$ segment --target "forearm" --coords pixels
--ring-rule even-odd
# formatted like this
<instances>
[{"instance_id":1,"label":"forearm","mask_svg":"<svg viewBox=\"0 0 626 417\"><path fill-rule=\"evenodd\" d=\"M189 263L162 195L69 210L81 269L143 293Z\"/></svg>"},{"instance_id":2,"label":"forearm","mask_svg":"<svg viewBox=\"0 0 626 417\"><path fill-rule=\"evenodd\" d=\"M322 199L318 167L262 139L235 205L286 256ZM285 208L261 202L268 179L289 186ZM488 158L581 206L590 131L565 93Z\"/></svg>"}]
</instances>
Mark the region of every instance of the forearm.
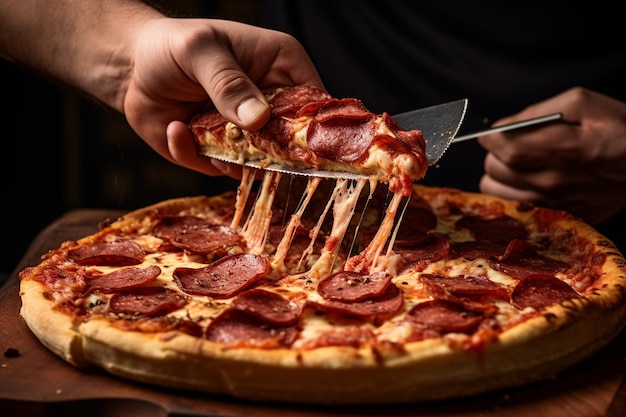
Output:
<instances>
[{"instance_id":1,"label":"forearm","mask_svg":"<svg viewBox=\"0 0 626 417\"><path fill-rule=\"evenodd\" d=\"M0 53L3 57L79 90L88 95L119 111L123 109L123 101L132 69L133 41L137 29L147 20L161 16L158 12L137 0L54 0L2 0L0 4Z\"/></svg>"}]
</instances>

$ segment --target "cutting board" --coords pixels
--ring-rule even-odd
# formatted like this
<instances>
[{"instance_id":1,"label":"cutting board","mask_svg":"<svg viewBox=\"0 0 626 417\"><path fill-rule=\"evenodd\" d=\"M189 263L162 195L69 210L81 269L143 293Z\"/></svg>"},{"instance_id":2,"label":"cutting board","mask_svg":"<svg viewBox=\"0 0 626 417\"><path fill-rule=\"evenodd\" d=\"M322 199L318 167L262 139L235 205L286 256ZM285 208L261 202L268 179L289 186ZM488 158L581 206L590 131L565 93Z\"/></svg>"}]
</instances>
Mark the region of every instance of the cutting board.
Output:
<instances>
[{"instance_id":1,"label":"cutting board","mask_svg":"<svg viewBox=\"0 0 626 417\"><path fill-rule=\"evenodd\" d=\"M55 415L89 417L111 416L118 417L204 416L239 417L289 416L294 417L340 416L451 417L527 417L626 417L626 331L596 355L548 381L468 399L430 403L402 405L336 407L252 402L201 393L194 393L154 387L120 379L98 369L78 370L56 357L38 342L19 315L20 308L18 271L27 266L37 264L42 254L60 245L63 241L82 237L95 231L100 221L117 218L123 212L117 211L82 209L69 212L43 230L33 242L16 270L0 290L0 345L3 355L0 359L0 415L5 416L29 415L34 417Z\"/></svg>"}]
</instances>

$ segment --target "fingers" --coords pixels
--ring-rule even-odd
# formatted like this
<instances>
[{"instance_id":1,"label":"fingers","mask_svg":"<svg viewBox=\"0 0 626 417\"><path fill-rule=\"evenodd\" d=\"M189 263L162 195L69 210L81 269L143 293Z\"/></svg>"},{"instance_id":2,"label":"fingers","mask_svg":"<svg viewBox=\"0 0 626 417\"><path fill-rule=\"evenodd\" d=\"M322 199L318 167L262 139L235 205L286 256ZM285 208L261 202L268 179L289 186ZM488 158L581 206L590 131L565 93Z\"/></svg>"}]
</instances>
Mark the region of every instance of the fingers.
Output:
<instances>
[{"instance_id":1,"label":"fingers","mask_svg":"<svg viewBox=\"0 0 626 417\"><path fill-rule=\"evenodd\" d=\"M197 20L195 36L186 36L183 42L175 44L177 62L181 62L184 71L199 83L206 92L217 109L226 119L247 130L258 130L266 124L271 114L270 106L260 88L285 85L314 84L321 85L321 81L313 64L303 48L296 39L284 33L264 29L234 22L215 20Z\"/></svg>"},{"instance_id":2,"label":"fingers","mask_svg":"<svg viewBox=\"0 0 626 417\"><path fill-rule=\"evenodd\" d=\"M223 116L243 129L255 131L264 126L270 118L271 112L269 104L260 90L247 76L232 56L228 54L221 55L219 66L215 66L211 74L207 71L200 76L200 82L211 98L214 105Z\"/></svg>"},{"instance_id":3,"label":"fingers","mask_svg":"<svg viewBox=\"0 0 626 417\"><path fill-rule=\"evenodd\" d=\"M480 188L481 192L492 195L495 195L509 200L526 201L537 203L546 201L547 197L546 195L535 190L523 189L500 182L488 175L484 175L480 181Z\"/></svg>"},{"instance_id":4,"label":"fingers","mask_svg":"<svg viewBox=\"0 0 626 417\"><path fill-rule=\"evenodd\" d=\"M238 121L237 125L245 129L254 131L259 129L266 124L270 117L271 111L269 105L265 99L261 100L256 97L250 98L243 98L237 106L236 112ZM234 101L238 101L236 97Z\"/></svg>"}]
</instances>

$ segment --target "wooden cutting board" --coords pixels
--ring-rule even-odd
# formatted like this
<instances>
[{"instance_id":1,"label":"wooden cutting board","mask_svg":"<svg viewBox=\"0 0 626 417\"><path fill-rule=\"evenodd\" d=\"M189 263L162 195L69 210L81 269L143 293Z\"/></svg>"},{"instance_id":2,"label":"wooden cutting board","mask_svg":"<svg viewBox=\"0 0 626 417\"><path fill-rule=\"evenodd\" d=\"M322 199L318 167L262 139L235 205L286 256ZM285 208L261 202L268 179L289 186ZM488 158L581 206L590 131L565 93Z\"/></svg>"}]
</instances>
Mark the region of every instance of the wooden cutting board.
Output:
<instances>
[{"instance_id":1,"label":"wooden cutting board","mask_svg":"<svg viewBox=\"0 0 626 417\"><path fill-rule=\"evenodd\" d=\"M44 348L31 333L19 315L20 301L18 291L19 285L17 272L27 266L36 264L47 250L58 247L63 241L82 237L95 231L100 220L117 218L123 212L102 210L77 210L68 213L50 225L35 239L15 272L0 290L0 345L3 355L0 359L0 412L2 416L26 415L35 417L54 415L90 417L109 416L121 417L200 416L248 416L252 417L277 416L303 417L380 415L402 417L414 416L431 417L527 417L626 417L626 332L592 358L557 376L550 380L520 388L462 400L404 405L332 407L250 402L200 393L182 392L145 385L120 379L97 369L79 370L67 364Z\"/></svg>"}]
</instances>

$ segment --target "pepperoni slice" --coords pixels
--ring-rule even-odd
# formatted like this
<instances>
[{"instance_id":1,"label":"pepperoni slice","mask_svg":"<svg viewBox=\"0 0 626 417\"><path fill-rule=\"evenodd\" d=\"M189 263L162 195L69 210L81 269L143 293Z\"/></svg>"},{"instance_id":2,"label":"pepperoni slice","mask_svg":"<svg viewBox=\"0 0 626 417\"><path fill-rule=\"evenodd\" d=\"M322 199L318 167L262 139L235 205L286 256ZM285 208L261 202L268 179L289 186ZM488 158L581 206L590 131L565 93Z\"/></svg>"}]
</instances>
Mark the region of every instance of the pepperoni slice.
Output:
<instances>
[{"instance_id":1,"label":"pepperoni slice","mask_svg":"<svg viewBox=\"0 0 626 417\"><path fill-rule=\"evenodd\" d=\"M398 130L393 130L397 140L403 144L409 149L414 151L417 155L421 155L425 146L425 142L422 130L412 130L408 131Z\"/></svg>"},{"instance_id":2,"label":"pepperoni slice","mask_svg":"<svg viewBox=\"0 0 626 417\"><path fill-rule=\"evenodd\" d=\"M380 316L388 316L396 313L401 309L403 302L402 294L398 288L394 285L389 285L384 294L378 297L369 298L358 302L345 302L333 300L325 300L321 303L318 303L318 308L323 311L345 314L365 319L371 319Z\"/></svg>"},{"instance_id":3,"label":"pepperoni slice","mask_svg":"<svg viewBox=\"0 0 626 417\"><path fill-rule=\"evenodd\" d=\"M445 258L448 256L450 245L448 239L442 235L434 233L428 233L419 244L408 246L401 246L397 248L394 244L394 251L401 256L407 267L411 267L424 262L431 263Z\"/></svg>"},{"instance_id":4,"label":"pepperoni slice","mask_svg":"<svg viewBox=\"0 0 626 417\"><path fill-rule=\"evenodd\" d=\"M511 301L513 305L520 309L530 307L538 310L566 299L577 298L580 296L571 286L552 275L540 274L534 274L523 279L517 284L512 293L511 297Z\"/></svg>"},{"instance_id":5,"label":"pepperoni slice","mask_svg":"<svg viewBox=\"0 0 626 417\"><path fill-rule=\"evenodd\" d=\"M211 224L197 227L190 227L183 233L178 234L171 238L170 242L175 246L189 252L200 254L208 254L220 249L224 249L243 244L243 239L234 230L227 226Z\"/></svg>"},{"instance_id":6,"label":"pepperoni slice","mask_svg":"<svg viewBox=\"0 0 626 417\"><path fill-rule=\"evenodd\" d=\"M487 219L476 216L465 216L457 221L455 226L457 230L465 229L469 229L476 240L481 241L487 241L506 244L513 239L525 239L529 236L524 226L519 220L509 216L505 215L495 218Z\"/></svg>"},{"instance_id":7,"label":"pepperoni slice","mask_svg":"<svg viewBox=\"0 0 626 417\"><path fill-rule=\"evenodd\" d=\"M468 241L464 242L458 242L451 245L449 254L451 258L463 258L469 260L475 260L479 258L488 259L492 257L497 257L503 255L506 249L506 245L489 241Z\"/></svg>"},{"instance_id":8,"label":"pepperoni slice","mask_svg":"<svg viewBox=\"0 0 626 417\"><path fill-rule=\"evenodd\" d=\"M437 274L421 274L419 279L428 286L435 286L441 288L447 292L456 295L485 295L496 296L499 298L508 298L508 291L506 287L502 285L489 280L487 276L481 275L460 275L447 277Z\"/></svg>"},{"instance_id":9,"label":"pepperoni slice","mask_svg":"<svg viewBox=\"0 0 626 417\"><path fill-rule=\"evenodd\" d=\"M243 244L243 240L234 230L227 226L215 224L205 219L194 216L169 216L162 219L152 230L153 234L158 237L168 240L171 245L189 252L200 254L207 254L215 251L219 249L225 249L234 246Z\"/></svg>"},{"instance_id":10,"label":"pepperoni slice","mask_svg":"<svg viewBox=\"0 0 626 417\"><path fill-rule=\"evenodd\" d=\"M145 285L155 281L162 271L158 266L153 265L146 268L142 268L130 267L117 270L108 274L87 276L87 282L89 286L89 291L100 291L106 293L110 293Z\"/></svg>"},{"instance_id":11,"label":"pepperoni slice","mask_svg":"<svg viewBox=\"0 0 626 417\"><path fill-rule=\"evenodd\" d=\"M366 121L373 118L374 114L369 111L360 100L352 98L348 98L344 99L332 99L327 101L317 112L314 119L322 123L334 120L353 120Z\"/></svg>"},{"instance_id":12,"label":"pepperoni slice","mask_svg":"<svg viewBox=\"0 0 626 417\"><path fill-rule=\"evenodd\" d=\"M378 272L371 274L349 271L341 271L330 276L319 283L317 290L322 297L328 300L335 300L348 303L360 301L365 299L379 296L383 294L391 282L392 276L385 272Z\"/></svg>"},{"instance_id":13,"label":"pepperoni slice","mask_svg":"<svg viewBox=\"0 0 626 417\"><path fill-rule=\"evenodd\" d=\"M86 287L86 274L84 268L60 269L56 266L48 266L39 270L34 277L36 281L43 283L48 288L58 291L62 291L68 288L76 289L78 292ZM20 279L24 273L32 274L32 270L27 269L20 273Z\"/></svg>"},{"instance_id":14,"label":"pepperoni slice","mask_svg":"<svg viewBox=\"0 0 626 417\"><path fill-rule=\"evenodd\" d=\"M433 300L418 304L411 309L406 315L406 319L420 327L434 330L440 333L459 332L470 332L474 330L479 326L483 319L483 315L469 311L454 303L443 300Z\"/></svg>"},{"instance_id":15,"label":"pepperoni slice","mask_svg":"<svg viewBox=\"0 0 626 417\"><path fill-rule=\"evenodd\" d=\"M213 111L205 112L200 115L195 117L191 125L195 127L195 126L200 127L207 130L214 130L219 128L226 124L227 120L216 110Z\"/></svg>"},{"instance_id":16,"label":"pepperoni slice","mask_svg":"<svg viewBox=\"0 0 626 417\"><path fill-rule=\"evenodd\" d=\"M307 140L308 148L315 154L321 157L332 161L345 162L354 162L364 157L366 152L376 136L376 127L372 120L350 119L332 119L323 123L313 118L309 124L307 131Z\"/></svg>"},{"instance_id":17,"label":"pepperoni slice","mask_svg":"<svg viewBox=\"0 0 626 417\"><path fill-rule=\"evenodd\" d=\"M252 254L238 254L227 256L200 269L188 268L176 268L173 273L174 280L183 292L190 294L210 296L214 298L229 298L264 277L270 269L269 261L264 257Z\"/></svg>"},{"instance_id":18,"label":"pepperoni slice","mask_svg":"<svg viewBox=\"0 0 626 417\"><path fill-rule=\"evenodd\" d=\"M489 263L495 269L516 278L521 279L529 275L538 274L554 274L565 269L570 268L568 264L562 261L549 258L538 254L534 246L528 242L520 240L512 240L508 246L504 254L498 258L490 258Z\"/></svg>"},{"instance_id":19,"label":"pepperoni slice","mask_svg":"<svg viewBox=\"0 0 626 417\"><path fill-rule=\"evenodd\" d=\"M168 239L187 232L188 229L195 227L212 225L212 223L205 219L194 216L168 216L163 218L153 227L152 232L155 236Z\"/></svg>"},{"instance_id":20,"label":"pepperoni slice","mask_svg":"<svg viewBox=\"0 0 626 417\"><path fill-rule=\"evenodd\" d=\"M272 108L272 112L276 115L288 117L297 117L296 114L302 107L311 103L315 103L313 108L311 108L307 115L312 115L324 103L332 98L327 92L316 87L301 85L287 89L276 94L270 101Z\"/></svg>"},{"instance_id":21,"label":"pepperoni slice","mask_svg":"<svg viewBox=\"0 0 626 417\"><path fill-rule=\"evenodd\" d=\"M138 287L114 294L109 302L109 309L115 313L121 313L137 315L153 316L164 315L176 310L187 304L188 300L181 294L173 290L162 287Z\"/></svg>"},{"instance_id":22,"label":"pepperoni slice","mask_svg":"<svg viewBox=\"0 0 626 417\"><path fill-rule=\"evenodd\" d=\"M412 207L410 205L407 209L407 218L410 218L410 221L405 221L401 222L395 241L394 247L410 247L419 246L427 237L426 233L436 228L437 224L437 217L431 210L421 207Z\"/></svg>"},{"instance_id":23,"label":"pepperoni slice","mask_svg":"<svg viewBox=\"0 0 626 417\"><path fill-rule=\"evenodd\" d=\"M102 241L84 245L78 248L74 249L68 251L68 257L79 265L97 265L120 266L135 265L142 262L145 254L142 248L134 241L127 239L119 239L114 241L108 242Z\"/></svg>"},{"instance_id":24,"label":"pepperoni slice","mask_svg":"<svg viewBox=\"0 0 626 417\"><path fill-rule=\"evenodd\" d=\"M242 292L234 299L232 307L244 311L257 317L267 323L279 325L287 325L294 324L300 316L304 307L304 303L297 303L287 299L276 293L260 289L253 289Z\"/></svg>"},{"instance_id":25,"label":"pepperoni slice","mask_svg":"<svg viewBox=\"0 0 626 417\"><path fill-rule=\"evenodd\" d=\"M233 309L225 311L221 314L208 325L205 331L204 337L208 340L219 343L270 348L288 347L294 342L298 334L297 328L290 326L278 326L266 323L257 317L240 310Z\"/></svg>"}]
</instances>

